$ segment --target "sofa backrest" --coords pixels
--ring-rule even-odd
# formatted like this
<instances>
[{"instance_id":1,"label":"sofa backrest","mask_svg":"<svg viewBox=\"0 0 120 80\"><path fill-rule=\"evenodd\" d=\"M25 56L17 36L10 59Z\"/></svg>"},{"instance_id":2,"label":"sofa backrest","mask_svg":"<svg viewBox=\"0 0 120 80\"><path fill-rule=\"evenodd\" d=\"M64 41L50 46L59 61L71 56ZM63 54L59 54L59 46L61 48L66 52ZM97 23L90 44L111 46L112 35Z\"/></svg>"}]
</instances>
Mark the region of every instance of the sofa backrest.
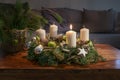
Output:
<instances>
[{"instance_id":1,"label":"sofa backrest","mask_svg":"<svg viewBox=\"0 0 120 80\"><path fill-rule=\"evenodd\" d=\"M56 22L56 23L58 26L59 28L60 26L59 31L60 33L65 32L68 30L69 30L69 25L72 24L73 26L73 30L77 31L78 33L84 24L87 28L89 28L92 34L93 33L115 33L120 31L120 14L119 12L118 16L114 16L117 14L113 9L103 10L91 10L83 9L83 12L82 10L78 10L66 8L46 8L56 12L63 17L64 21L64 23L62 24L60 24L53 20L54 18L52 17L53 18L52 21L52 22ZM49 13L48 11L47 16L44 15L47 19L49 17L49 21L50 20L51 20L51 16L50 18L48 14ZM46 12L42 13L45 14L46 14ZM115 18L115 17L117 17L116 21Z\"/></svg>"},{"instance_id":2,"label":"sofa backrest","mask_svg":"<svg viewBox=\"0 0 120 80\"><path fill-rule=\"evenodd\" d=\"M41 12L43 16L47 19L48 19L49 23L49 24L48 24L44 27L47 31L48 33L49 29L49 25L55 22L56 25L58 25L59 31L59 33L64 33L69 30L69 25L72 24L73 26L73 30L77 31L78 33L79 31L82 27L84 25L88 28L90 29L91 33L120 33L120 12L116 12L112 9L104 10L88 10L86 9L80 10L65 8L44 8L44 10L32 10L34 11L41 15ZM57 13L62 16L64 21L62 22L64 23L61 23L57 22L55 18L53 16L49 15L49 11L45 11L45 9L49 9ZM0 3L0 10L3 11L9 8L12 9L13 5L9 4Z\"/></svg>"},{"instance_id":3,"label":"sofa backrest","mask_svg":"<svg viewBox=\"0 0 120 80\"><path fill-rule=\"evenodd\" d=\"M120 12L118 12L116 13L115 24L115 31L116 33L120 33Z\"/></svg>"}]
</instances>

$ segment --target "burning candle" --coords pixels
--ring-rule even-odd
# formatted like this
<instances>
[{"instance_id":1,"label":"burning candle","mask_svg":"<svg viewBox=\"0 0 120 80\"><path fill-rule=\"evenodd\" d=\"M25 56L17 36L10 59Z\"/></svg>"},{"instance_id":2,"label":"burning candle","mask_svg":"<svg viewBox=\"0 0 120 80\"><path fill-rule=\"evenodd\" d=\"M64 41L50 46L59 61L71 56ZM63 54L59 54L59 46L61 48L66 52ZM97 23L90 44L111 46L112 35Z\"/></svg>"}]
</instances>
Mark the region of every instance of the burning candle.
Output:
<instances>
[{"instance_id":1,"label":"burning candle","mask_svg":"<svg viewBox=\"0 0 120 80\"><path fill-rule=\"evenodd\" d=\"M50 37L56 38L55 37L57 36L58 26L57 27L54 23L53 25L50 25Z\"/></svg>"},{"instance_id":2,"label":"burning candle","mask_svg":"<svg viewBox=\"0 0 120 80\"><path fill-rule=\"evenodd\" d=\"M72 30L72 25L70 25L70 30L66 32L66 43L67 43L69 47L76 47L76 32Z\"/></svg>"},{"instance_id":3,"label":"burning candle","mask_svg":"<svg viewBox=\"0 0 120 80\"><path fill-rule=\"evenodd\" d=\"M89 41L89 29L88 29L84 27L81 29L80 30L80 40L83 41Z\"/></svg>"}]
</instances>

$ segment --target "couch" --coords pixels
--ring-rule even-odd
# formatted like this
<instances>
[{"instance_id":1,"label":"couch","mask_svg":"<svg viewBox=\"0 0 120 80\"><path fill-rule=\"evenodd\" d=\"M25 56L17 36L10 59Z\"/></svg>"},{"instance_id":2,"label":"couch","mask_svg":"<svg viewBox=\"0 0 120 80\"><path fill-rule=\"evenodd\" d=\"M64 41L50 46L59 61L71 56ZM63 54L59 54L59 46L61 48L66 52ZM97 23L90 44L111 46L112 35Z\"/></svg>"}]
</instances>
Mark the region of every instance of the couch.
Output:
<instances>
[{"instance_id":1,"label":"couch","mask_svg":"<svg viewBox=\"0 0 120 80\"><path fill-rule=\"evenodd\" d=\"M105 10L86 10L88 9L78 10L66 8L43 8L40 10L32 10L38 12L39 12L41 16L42 14L47 20L48 18L49 23L45 26L44 27L48 33L49 29L49 25L53 23L55 23L58 27L59 28L58 31L60 33L65 33L68 29L69 31L69 24L72 24L73 26L73 30L77 31L79 33L80 30L83 26L84 24L89 30L90 28L90 38L94 43L98 43L109 44L117 48L120 48L120 42L119 44L120 38L120 13L115 11L116 10L111 9ZM61 23L59 23L51 13L51 11L53 11L60 15L63 19L63 22Z\"/></svg>"},{"instance_id":2,"label":"couch","mask_svg":"<svg viewBox=\"0 0 120 80\"><path fill-rule=\"evenodd\" d=\"M44 27L48 33L49 31L49 25L53 23L55 23L58 27L59 28L58 31L60 33L64 33L69 30L69 25L72 24L73 26L73 30L77 31L79 34L79 32L83 25L85 25L89 30L90 28L90 39L95 43L99 43L108 44L112 45L117 48L120 48L120 42L119 44L120 38L120 12L116 12L116 11L112 9L104 10L88 10L86 9L80 10L65 8L40 8L42 9L38 10L33 9L33 11L40 15L44 16L48 21L49 23L44 26ZM56 13L60 15L63 19L63 22L61 23L59 23L56 19L51 13L51 11ZM6 4L0 3L0 7L6 6L6 8L11 7L11 4Z\"/></svg>"}]
</instances>

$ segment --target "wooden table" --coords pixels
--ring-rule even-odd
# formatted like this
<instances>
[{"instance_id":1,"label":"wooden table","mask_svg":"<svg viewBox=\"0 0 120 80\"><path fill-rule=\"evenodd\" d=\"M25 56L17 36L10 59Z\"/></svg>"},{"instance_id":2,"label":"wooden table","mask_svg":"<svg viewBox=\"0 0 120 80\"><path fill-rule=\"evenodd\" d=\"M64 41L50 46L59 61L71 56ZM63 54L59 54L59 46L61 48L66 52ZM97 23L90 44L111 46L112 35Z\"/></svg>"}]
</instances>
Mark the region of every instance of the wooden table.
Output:
<instances>
[{"instance_id":1,"label":"wooden table","mask_svg":"<svg viewBox=\"0 0 120 80\"><path fill-rule=\"evenodd\" d=\"M25 52L21 52L11 55L9 55L5 57L1 57L0 60L0 80L29 80L41 80L39 79L46 80L50 80L48 79L57 80L62 80L60 79L69 80L81 80L79 79L89 80L87 79L91 80L95 79L100 80L107 80L105 79L112 80L117 80L119 78L120 74L120 50L109 45L103 44L96 44L95 46L99 54L106 58L108 60L105 62L101 62L94 64L84 66L74 65L61 65L57 67L42 67L36 64L31 62L24 57L27 55L26 50Z\"/></svg>"}]
</instances>

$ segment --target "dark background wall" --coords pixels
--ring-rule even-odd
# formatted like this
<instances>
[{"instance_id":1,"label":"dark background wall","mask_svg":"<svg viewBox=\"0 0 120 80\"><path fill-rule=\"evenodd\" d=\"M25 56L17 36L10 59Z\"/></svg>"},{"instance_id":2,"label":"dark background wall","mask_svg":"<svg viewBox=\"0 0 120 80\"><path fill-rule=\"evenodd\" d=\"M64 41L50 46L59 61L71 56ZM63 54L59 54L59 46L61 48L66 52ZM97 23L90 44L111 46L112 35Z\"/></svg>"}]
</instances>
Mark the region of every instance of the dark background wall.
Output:
<instances>
[{"instance_id":1,"label":"dark background wall","mask_svg":"<svg viewBox=\"0 0 120 80\"><path fill-rule=\"evenodd\" d=\"M40 9L42 7L52 7L50 8L59 7L64 7L76 9L84 9L82 8L91 9L103 10L107 9L112 8L117 11L120 11L120 0L22 0L24 3L24 1L28 1L29 2L31 7L35 9ZM15 0L0 0L0 2L5 3L15 3Z\"/></svg>"}]
</instances>

